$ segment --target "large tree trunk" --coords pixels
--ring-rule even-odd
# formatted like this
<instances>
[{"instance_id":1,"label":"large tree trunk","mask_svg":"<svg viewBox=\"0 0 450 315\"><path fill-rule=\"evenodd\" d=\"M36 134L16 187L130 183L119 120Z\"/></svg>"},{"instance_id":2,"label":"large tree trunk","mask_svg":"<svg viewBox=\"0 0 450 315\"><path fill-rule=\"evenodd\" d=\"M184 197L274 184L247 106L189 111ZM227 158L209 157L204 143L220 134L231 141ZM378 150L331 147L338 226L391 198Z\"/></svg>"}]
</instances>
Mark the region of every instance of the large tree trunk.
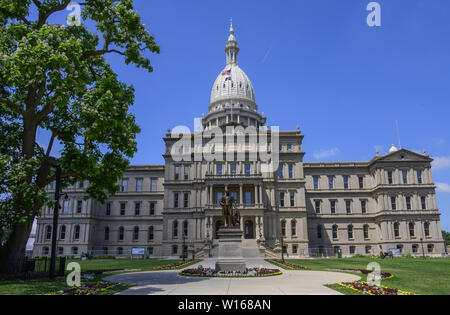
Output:
<instances>
[{"instance_id":1,"label":"large tree trunk","mask_svg":"<svg viewBox=\"0 0 450 315\"><path fill-rule=\"evenodd\" d=\"M9 238L5 245L0 248L0 273L8 274L12 274L20 272L21 273L25 255L26 247L30 233L32 229L34 218L33 218L28 222L24 224L15 225Z\"/></svg>"}]
</instances>

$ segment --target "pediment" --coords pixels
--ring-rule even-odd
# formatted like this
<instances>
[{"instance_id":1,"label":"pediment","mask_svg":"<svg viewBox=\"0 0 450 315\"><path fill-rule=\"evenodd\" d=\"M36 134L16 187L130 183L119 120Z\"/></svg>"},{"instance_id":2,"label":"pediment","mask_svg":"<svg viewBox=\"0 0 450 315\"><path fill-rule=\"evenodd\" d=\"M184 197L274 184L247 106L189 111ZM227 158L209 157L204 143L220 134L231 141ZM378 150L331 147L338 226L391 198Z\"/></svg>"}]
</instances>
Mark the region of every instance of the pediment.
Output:
<instances>
[{"instance_id":1,"label":"pediment","mask_svg":"<svg viewBox=\"0 0 450 315\"><path fill-rule=\"evenodd\" d=\"M376 162L383 161L400 161L421 162L431 162L432 160L429 156L416 153L405 149L401 149L401 150L391 153L385 156L380 157L375 160Z\"/></svg>"}]
</instances>

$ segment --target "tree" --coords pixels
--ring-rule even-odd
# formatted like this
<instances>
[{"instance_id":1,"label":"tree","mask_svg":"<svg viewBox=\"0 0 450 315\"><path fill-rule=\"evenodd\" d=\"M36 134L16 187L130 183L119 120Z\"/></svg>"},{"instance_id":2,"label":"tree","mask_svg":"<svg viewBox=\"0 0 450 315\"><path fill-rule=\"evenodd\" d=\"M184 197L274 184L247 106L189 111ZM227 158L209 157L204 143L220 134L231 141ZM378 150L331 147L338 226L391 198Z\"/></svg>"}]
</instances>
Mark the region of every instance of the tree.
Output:
<instances>
[{"instance_id":1,"label":"tree","mask_svg":"<svg viewBox=\"0 0 450 315\"><path fill-rule=\"evenodd\" d=\"M50 156L57 141L61 147L59 160L62 170L62 188L84 179L89 181L86 198L94 198L104 203L108 195L116 193L119 188L117 183L137 149L136 134L140 132L134 117L127 112L134 101L134 88L119 81L111 67L105 60L106 54L117 54L122 55L126 64L133 64L150 72L154 71L146 53L159 53L159 47L141 22L140 16L134 11L132 0L87 0L82 3L82 20L94 24L98 32L90 32L84 24L69 26L49 24L48 20L54 14L66 9L71 0L1 0L0 5L0 142L0 273L16 272L20 266L34 219L45 205L53 206L44 188L55 179L55 172L50 163ZM36 135L41 129L51 134L50 142L44 147L37 143ZM30 16L37 16L35 20L30 20Z\"/></svg>"},{"instance_id":2,"label":"tree","mask_svg":"<svg viewBox=\"0 0 450 315\"><path fill-rule=\"evenodd\" d=\"M442 234L446 244L446 246L450 246L450 233L445 231L446 230L442 230Z\"/></svg>"}]
</instances>

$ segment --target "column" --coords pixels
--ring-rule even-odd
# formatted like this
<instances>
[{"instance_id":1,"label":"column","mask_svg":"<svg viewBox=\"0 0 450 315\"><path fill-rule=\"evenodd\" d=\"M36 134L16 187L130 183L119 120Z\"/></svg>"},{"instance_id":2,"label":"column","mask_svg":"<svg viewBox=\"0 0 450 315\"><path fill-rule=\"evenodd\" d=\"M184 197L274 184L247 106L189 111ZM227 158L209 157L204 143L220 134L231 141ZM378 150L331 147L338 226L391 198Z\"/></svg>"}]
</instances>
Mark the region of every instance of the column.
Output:
<instances>
[{"instance_id":1,"label":"column","mask_svg":"<svg viewBox=\"0 0 450 315\"><path fill-rule=\"evenodd\" d=\"M254 189L255 187L255 191L254 200L255 204L258 204L257 198L258 196L258 185L255 184Z\"/></svg>"},{"instance_id":2,"label":"column","mask_svg":"<svg viewBox=\"0 0 450 315\"><path fill-rule=\"evenodd\" d=\"M260 216L260 222L261 226L260 224L261 238L264 239L265 239L264 232L264 223L263 216Z\"/></svg>"},{"instance_id":3,"label":"column","mask_svg":"<svg viewBox=\"0 0 450 315\"><path fill-rule=\"evenodd\" d=\"M258 239L259 239L260 231L260 227L259 222L260 224L260 218L259 216L255 216L255 228L256 226L255 233L255 238Z\"/></svg>"},{"instance_id":4,"label":"column","mask_svg":"<svg viewBox=\"0 0 450 315\"><path fill-rule=\"evenodd\" d=\"M240 205L243 205L243 184L238 185L240 186L240 197L239 195L240 199Z\"/></svg>"},{"instance_id":5,"label":"column","mask_svg":"<svg viewBox=\"0 0 450 315\"><path fill-rule=\"evenodd\" d=\"M259 185L259 203L262 204L263 204L262 191L262 185Z\"/></svg>"}]
</instances>

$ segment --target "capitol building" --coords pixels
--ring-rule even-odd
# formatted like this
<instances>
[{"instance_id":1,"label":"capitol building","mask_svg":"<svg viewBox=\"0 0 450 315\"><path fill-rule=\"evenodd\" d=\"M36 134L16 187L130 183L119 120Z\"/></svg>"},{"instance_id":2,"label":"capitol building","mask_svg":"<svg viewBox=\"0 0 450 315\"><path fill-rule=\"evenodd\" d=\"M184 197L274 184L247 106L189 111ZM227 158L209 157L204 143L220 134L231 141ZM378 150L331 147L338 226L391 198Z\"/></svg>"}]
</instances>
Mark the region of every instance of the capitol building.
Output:
<instances>
[{"instance_id":1,"label":"capitol building","mask_svg":"<svg viewBox=\"0 0 450 315\"><path fill-rule=\"evenodd\" d=\"M197 258L218 256L217 230L225 223L219 203L226 190L234 197L241 217L244 257L281 257L282 251L289 257L369 255L397 248L402 254L440 256L445 250L431 167L432 160L426 153L420 154L393 146L387 155L377 154L368 162L303 162L305 152L302 144L304 136L299 128L292 131L280 131L267 126L264 114L259 111L251 81L238 64L239 48L232 25L225 48L226 65L213 84L208 114L201 118L201 127L190 133L168 131L165 138L164 165L135 165L128 168L120 182L121 191L108 199L105 204L93 199L83 200L88 182L80 182L64 191L58 228L57 255L79 255L86 253L101 256L130 256L133 249L144 249L147 257L177 257L186 251ZM33 256L50 256L53 210L45 207L38 219ZM244 131L245 143L234 142L239 135L236 130ZM218 133L225 140L221 143L210 140ZM53 197L55 186L50 184L47 191ZM256 139L257 145L251 143Z\"/></svg>"}]
</instances>

